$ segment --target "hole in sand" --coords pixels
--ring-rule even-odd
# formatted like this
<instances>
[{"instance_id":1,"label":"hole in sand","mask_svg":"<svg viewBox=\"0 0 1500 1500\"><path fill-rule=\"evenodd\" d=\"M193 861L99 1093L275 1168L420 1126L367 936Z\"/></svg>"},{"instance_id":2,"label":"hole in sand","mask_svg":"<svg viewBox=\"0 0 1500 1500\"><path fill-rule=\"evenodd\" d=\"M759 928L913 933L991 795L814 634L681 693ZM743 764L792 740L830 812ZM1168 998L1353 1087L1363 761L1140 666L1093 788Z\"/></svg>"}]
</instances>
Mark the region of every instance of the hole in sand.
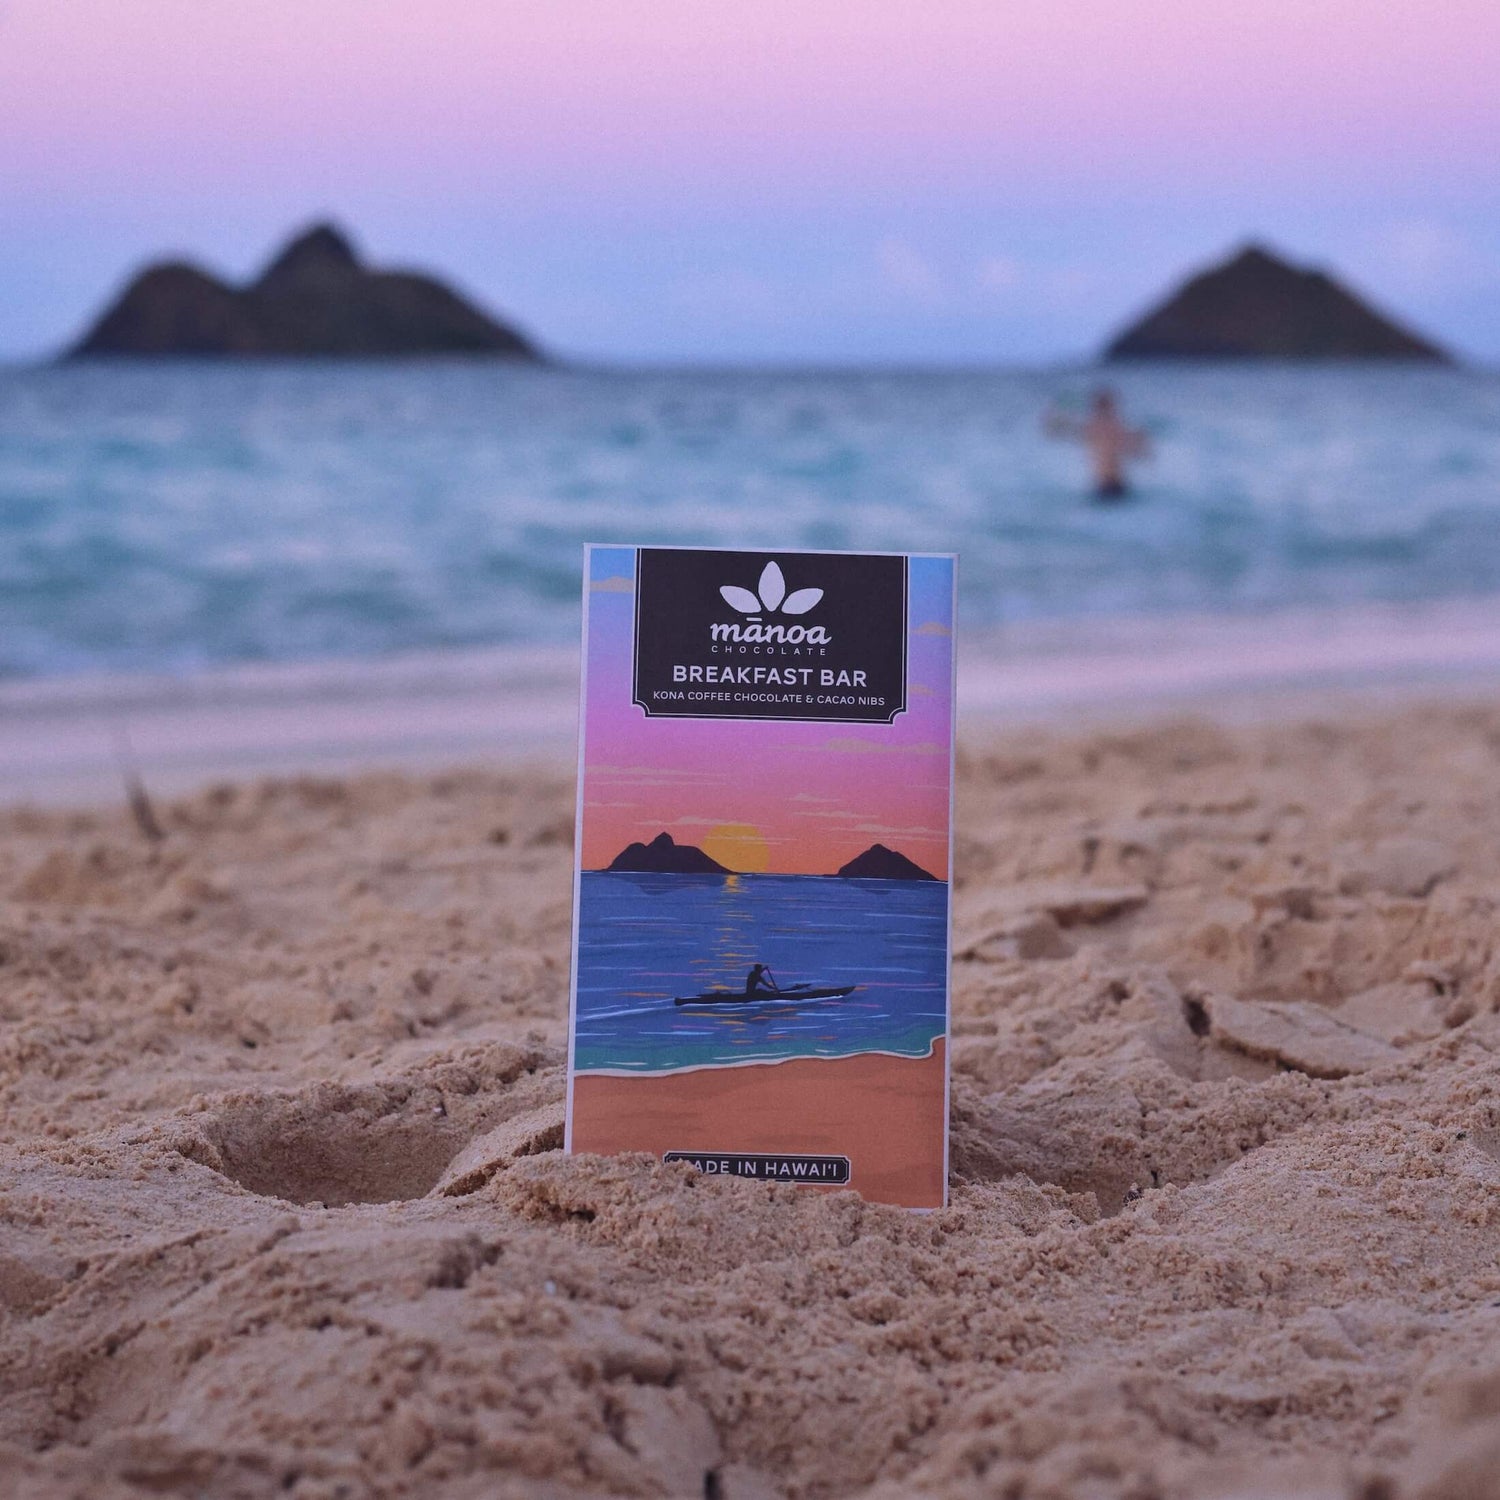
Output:
<instances>
[{"instance_id":1,"label":"hole in sand","mask_svg":"<svg viewBox=\"0 0 1500 1500\"><path fill-rule=\"evenodd\" d=\"M356 1203L381 1203L424 1197L471 1134L435 1110L429 1099L400 1098L383 1089L324 1086L302 1095L257 1095L228 1100L204 1133L212 1150L205 1162L253 1193L302 1205L336 1207Z\"/></svg>"}]
</instances>

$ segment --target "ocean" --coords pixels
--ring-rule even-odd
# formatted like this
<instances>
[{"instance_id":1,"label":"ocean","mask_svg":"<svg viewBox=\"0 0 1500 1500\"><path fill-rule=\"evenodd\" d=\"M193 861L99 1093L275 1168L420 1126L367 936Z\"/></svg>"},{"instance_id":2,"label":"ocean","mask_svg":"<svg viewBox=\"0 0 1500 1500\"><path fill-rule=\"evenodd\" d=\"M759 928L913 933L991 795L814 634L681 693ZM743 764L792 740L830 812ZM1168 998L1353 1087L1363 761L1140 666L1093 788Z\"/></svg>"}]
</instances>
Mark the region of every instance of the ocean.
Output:
<instances>
[{"instance_id":1,"label":"ocean","mask_svg":"<svg viewBox=\"0 0 1500 1500\"><path fill-rule=\"evenodd\" d=\"M587 872L580 877L580 933L575 1065L580 1071L657 1072L808 1057L840 1057L870 1052L922 1058L946 1029L947 889L946 883L775 875L657 875ZM858 986L848 996L802 1002L777 1000L732 1007L676 1007L674 1000L719 987L740 989L753 962L766 962L780 985Z\"/></svg>"},{"instance_id":2,"label":"ocean","mask_svg":"<svg viewBox=\"0 0 1500 1500\"><path fill-rule=\"evenodd\" d=\"M958 551L965 629L1134 615L1256 613L1291 607L1500 595L1500 375L1471 371L1341 368L1124 368L1107 375L1156 446L1133 503L1106 510L1089 503L1081 452L1044 434L1042 416L1056 402L1078 407L1101 377L1097 370L922 372L515 369L487 364L66 366L0 371L0 678L127 672L178 674L216 665L376 658L432 649L566 644L575 640L582 541Z\"/></svg>"}]
</instances>

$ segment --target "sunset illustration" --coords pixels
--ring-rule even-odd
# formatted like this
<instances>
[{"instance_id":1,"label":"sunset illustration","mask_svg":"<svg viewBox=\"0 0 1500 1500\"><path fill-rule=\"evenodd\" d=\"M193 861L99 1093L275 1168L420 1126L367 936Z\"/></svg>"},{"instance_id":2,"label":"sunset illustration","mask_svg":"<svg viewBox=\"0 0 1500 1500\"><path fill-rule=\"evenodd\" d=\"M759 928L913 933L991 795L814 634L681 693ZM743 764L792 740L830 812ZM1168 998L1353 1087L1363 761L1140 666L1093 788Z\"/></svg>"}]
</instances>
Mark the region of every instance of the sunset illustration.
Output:
<instances>
[{"instance_id":1,"label":"sunset illustration","mask_svg":"<svg viewBox=\"0 0 1500 1500\"><path fill-rule=\"evenodd\" d=\"M716 824L697 843L708 856L730 869L742 873L762 873L770 868L771 850L762 832L753 825L740 823Z\"/></svg>"},{"instance_id":2,"label":"sunset illustration","mask_svg":"<svg viewBox=\"0 0 1500 1500\"><path fill-rule=\"evenodd\" d=\"M730 869L748 873L830 874L877 841L897 849L923 867L946 874L950 768L946 718L952 662L950 559L913 558L910 571L909 632L909 708L890 725L648 718L630 699L630 657L633 634L633 551L598 547L590 553L588 737L584 775L583 868L602 869L628 844L668 832L679 843L695 845Z\"/></svg>"},{"instance_id":3,"label":"sunset illustration","mask_svg":"<svg viewBox=\"0 0 1500 1500\"><path fill-rule=\"evenodd\" d=\"M570 1063L572 1082L564 1143L574 1152L641 1151L743 1176L808 1173L894 1204L932 1208L945 1202L954 559L946 556L590 547ZM709 666L736 674L727 692ZM696 699L671 686L698 681Z\"/></svg>"}]
</instances>

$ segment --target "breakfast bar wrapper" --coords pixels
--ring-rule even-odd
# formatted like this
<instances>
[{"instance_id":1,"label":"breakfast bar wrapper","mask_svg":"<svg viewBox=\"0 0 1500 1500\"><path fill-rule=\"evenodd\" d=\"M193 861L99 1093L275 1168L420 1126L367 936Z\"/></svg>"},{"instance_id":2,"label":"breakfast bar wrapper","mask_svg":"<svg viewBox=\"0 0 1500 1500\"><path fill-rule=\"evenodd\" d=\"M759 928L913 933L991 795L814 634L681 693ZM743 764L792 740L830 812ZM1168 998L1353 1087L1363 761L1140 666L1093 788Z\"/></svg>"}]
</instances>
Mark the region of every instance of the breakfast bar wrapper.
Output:
<instances>
[{"instance_id":1,"label":"breakfast bar wrapper","mask_svg":"<svg viewBox=\"0 0 1500 1500\"><path fill-rule=\"evenodd\" d=\"M930 1210L946 1203L956 559L941 555L596 546L586 549L582 688L566 1149L594 1153L642 1152L716 1174L857 1191L868 1199Z\"/></svg>"}]
</instances>

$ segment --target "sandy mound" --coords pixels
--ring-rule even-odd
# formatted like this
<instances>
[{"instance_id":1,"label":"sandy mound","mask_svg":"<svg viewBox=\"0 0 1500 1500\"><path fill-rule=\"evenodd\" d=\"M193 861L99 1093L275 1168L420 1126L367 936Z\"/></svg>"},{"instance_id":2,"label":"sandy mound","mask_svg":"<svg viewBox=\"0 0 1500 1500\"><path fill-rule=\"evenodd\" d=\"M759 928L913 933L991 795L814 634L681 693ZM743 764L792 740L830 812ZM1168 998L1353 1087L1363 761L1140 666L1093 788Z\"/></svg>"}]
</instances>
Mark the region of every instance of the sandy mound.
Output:
<instances>
[{"instance_id":1,"label":"sandy mound","mask_svg":"<svg viewBox=\"0 0 1500 1500\"><path fill-rule=\"evenodd\" d=\"M1202 722L1075 737L1034 731L969 749L961 760L952 1208L924 1219L831 1193L698 1178L687 1167L560 1155L571 814L566 784L483 774L221 787L161 811L168 837L149 847L123 815L0 813L0 1463L14 1494L43 1497L347 1497L913 1495L1430 1497L1500 1494L1500 713L1446 708L1381 719L1224 732Z\"/></svg>"}]
</instances>

